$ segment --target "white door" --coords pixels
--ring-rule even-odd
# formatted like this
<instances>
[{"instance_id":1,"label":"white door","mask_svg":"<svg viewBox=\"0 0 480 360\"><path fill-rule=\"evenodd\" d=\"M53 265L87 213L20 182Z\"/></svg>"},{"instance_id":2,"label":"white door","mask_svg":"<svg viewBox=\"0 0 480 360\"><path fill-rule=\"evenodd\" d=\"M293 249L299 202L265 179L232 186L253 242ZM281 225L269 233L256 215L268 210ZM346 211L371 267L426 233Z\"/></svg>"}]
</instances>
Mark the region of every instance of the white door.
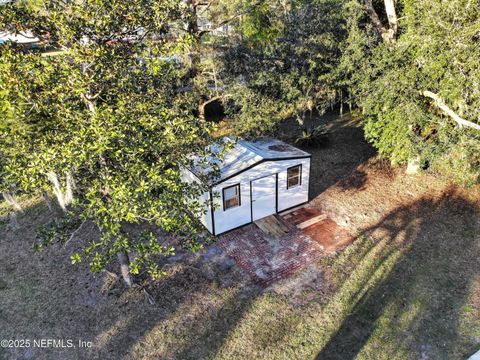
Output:
<instances>
[{"instance_id":1,"label":"white door","mask_svg":"<svg viewBox=\"0 0 480 360\"><path fill-rule=\"evenodd\" d=\"M257 220L276 213L276 174L268 176L253 181L251 182L252 198L252 213L253 221Z\"/></svg>"}]
</instances>

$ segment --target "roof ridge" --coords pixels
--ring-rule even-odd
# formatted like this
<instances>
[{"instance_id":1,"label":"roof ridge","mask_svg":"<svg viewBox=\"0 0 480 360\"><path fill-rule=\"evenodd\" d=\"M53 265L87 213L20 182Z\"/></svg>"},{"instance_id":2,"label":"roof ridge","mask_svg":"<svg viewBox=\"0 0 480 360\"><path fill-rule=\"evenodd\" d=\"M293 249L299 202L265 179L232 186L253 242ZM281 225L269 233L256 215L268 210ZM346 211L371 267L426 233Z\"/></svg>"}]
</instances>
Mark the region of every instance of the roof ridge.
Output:
<instances>
[{"instance_id":1,"label":"roof ridge","mask_svg":"<svg viewBox=\"0 0 480 360\"><path fill-rule=\"evenodd\" d=\"M262 150L254 145L253 142L243 139L242 139L238 141L242 146L247 148L248 150L252 151L263 159L265 159L264 154L262 154Z\"/></svg>"}]
</instances>

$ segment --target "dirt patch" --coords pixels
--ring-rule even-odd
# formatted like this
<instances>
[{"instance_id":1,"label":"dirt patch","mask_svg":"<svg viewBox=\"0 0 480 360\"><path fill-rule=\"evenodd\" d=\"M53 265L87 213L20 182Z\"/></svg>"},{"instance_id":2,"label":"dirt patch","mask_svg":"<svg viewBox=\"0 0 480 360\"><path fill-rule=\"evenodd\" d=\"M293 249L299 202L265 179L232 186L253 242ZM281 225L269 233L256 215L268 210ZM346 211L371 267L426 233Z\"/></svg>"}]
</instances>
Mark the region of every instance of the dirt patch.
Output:
<instances>
[{"instance_id":1,"label":"dirt patch","mask_svg":"<svg viewBox=\"0 0 480 360\"><path fill-rule=\"evenodd\" d=\"M362 172L366 180L362 187L345 187L345 180L341 180L312 200L311 205L319 208L338 223L351 229L356 232L377 223L387 214L400 206L408 204L413 200L425 196L440 197L452 189L461 189L432 175L424 174L413 176L404 175L404 167L394 168L389 168L387 172L379 168L378 160L372 159L365 164L360 165L354 172ZM478 195L478 187L462 193L473 199ZM382 169L386 166L382 161Z\"/></svg>"},{"instance_id":2,"label":"dirt patch","mask_svg":"<svg viewBox=\"0 0 480 360\"><path fill-rule=\"evenodd\" d=\"M264 291L271 292L282 295L294 306L302 306L307 305L312 302L317 302L322 303L326 300L333 287L326 271L325 267L317 263L316 263L309 266L303 270L286 278L273 283Z\"/></svg>"}]
</instances>

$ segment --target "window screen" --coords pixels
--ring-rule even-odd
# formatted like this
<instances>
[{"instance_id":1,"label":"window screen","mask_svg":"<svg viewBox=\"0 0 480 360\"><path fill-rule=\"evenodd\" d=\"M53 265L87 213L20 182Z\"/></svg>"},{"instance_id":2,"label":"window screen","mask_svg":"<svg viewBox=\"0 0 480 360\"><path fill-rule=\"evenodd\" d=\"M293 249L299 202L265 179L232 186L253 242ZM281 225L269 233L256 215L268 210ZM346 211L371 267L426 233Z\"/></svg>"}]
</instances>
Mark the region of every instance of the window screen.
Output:
<instances>
[{"instance_id":1,"label":"window screen","mask_svg":"<svg viewBox=\"0 0 480 360\"><path fill-rule=\"evenodd\" d=\"M298 165L287 169L287 189L297 186L301 185L301 169L302 169L301 165Z\"/></svg>"},{"instance_id":2,"label":"window screen","mask_svg":"<svg viewBox=\"0 0 480 360\"><path fill-rule=\"evenodd\" d=\"M223 190L224 210L228 209L233 207L240 206L240 185L238 184L233 186L225 188Z\"/></svg>"}]
</instances>

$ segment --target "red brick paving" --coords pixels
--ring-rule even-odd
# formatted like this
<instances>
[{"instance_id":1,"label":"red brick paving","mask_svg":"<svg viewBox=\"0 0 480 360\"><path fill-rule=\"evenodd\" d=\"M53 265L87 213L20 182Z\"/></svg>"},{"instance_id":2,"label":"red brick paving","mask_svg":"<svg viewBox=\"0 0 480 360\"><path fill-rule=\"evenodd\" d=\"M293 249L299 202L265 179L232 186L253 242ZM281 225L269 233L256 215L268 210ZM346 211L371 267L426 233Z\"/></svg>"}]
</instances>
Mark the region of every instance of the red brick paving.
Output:
<instances>
[{"instance_id":1,"label":"red brick paving","mask_svg":"<svg viewBox=\"0 0 480 360\"><path fill-rule=\"evenodd\" d=\"M304 229L304 233L311 237L313 239L321 244L326 252L333 252L353 242L354 238L346 231L338 226L332 219L326 219Z\"/></svg>"},{"instance_id":2,"label":"red brick paving","mask_svg":"<svg viewBox=\"0 0 480 360\"><path fill-rule=\"evenodd\" d=\"M303 233L309 236L320 244L326 252L333 252L353 242L354 238L344 229L338 226L332 219L326 218L303 229ZM321 211L315 208L301 208L288 214L282 216L283 220L292 225L298 225L303 222L322 214Z\"/></svg>"},{"instance_id":3,"label":"red brick paving","mask_svg":"<svg viewBox=\"0 0 480 360\"><path fill-rule=\"evenodd\" d=\"M287 277L302 268L314 262L324 255L321 245L299 231L293 230L280 238L270 238L255 225L252 224L220 236L219 246L223 248L252 279L257 283L263 286L267 286L277 280Z\"/></svg>"},{"instance_id":4,"label":"red brick paving","mask_svg":"<svg viewBox=\"0 0 480 360\"><path fill-rule=\"evenodd\" d=\"M220 236L218 245L223 248L250 277L257 283L263 286L267 286L280 279L285 278L304 268L329 253L352 242L353 238L346 231L342 229L331 219L324 219L302 230L295 226L301 223L321 214L319 210L312 208L301 208L278 218L285 223L290 230L285 236L274 238L267 235L253 223Z\"/></svg>"},{"instance_id":5,"label":"red brick paving","mask_svg":"<svg viewBox=\"0 0 480 360\"><path fill-rule=\"evenodd\" d=\"M318 209L312 208L300 208L282 216L283 219L288 223L295 225L297 225L312 218L321 214L321 213Z\"/></svg>"}]
</instances>

